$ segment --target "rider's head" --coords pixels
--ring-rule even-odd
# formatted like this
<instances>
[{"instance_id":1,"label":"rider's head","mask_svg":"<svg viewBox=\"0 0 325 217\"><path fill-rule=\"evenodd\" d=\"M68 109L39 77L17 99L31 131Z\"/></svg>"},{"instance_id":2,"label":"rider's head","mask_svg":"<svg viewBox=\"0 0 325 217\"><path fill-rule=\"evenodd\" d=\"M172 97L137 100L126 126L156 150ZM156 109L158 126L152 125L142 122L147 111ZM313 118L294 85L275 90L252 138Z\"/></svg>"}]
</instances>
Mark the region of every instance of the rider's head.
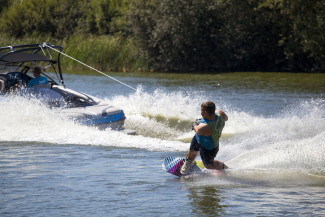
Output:
<instances>
[{"instance_id":1,"label":"rider's head","mask_svg":"<svg viewBox=\"0 0 325 217\"><path fill-rule=\"evenodd\" d=\"M216 110L215 104L211 101L205 101L207 102L203 102L201 105L201 112L207 112L209 116L211 116L215 114L215 108Z\"/></svg>"},{"instance_id":2,"label":"rider's head","mask_svg":"<svg viewBox=\"0 0 325 217\"><path fill-rule=\"evenodd\" d=\"M34 78L35 77L39 77L41 74L41 68L39 67L35 67L33 71Z\"/></svg>"}]
</instances>

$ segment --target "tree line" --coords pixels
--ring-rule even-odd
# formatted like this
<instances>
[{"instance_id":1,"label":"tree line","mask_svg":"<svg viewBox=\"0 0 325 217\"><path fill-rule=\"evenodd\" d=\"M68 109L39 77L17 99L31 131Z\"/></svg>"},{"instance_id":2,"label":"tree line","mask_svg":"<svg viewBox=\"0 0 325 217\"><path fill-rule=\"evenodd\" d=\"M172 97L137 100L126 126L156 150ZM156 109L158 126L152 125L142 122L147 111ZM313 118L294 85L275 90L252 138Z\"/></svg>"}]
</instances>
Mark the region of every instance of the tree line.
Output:
<instances>
[{"instance_id":1,"label":"tree line","mask_svg":"<svg viewBox=\"0 0 325 217\"><path fill-rule=\"evenodd\" d=\"M325 0L319 0L163 0L19 0L0 0L0 19L1 37L16 39L49 37L54 41L63 42L80 35L84 41L96 37L105 40L116 40L128 46L123 50L132 49L132 61L137 61L135 56L141 58L142 69L158 71L207 71L218 72L241 71L269 71L316 72L325 71ZM100 62L105 65L105 60Z\"/></svg>"}]
</instances>

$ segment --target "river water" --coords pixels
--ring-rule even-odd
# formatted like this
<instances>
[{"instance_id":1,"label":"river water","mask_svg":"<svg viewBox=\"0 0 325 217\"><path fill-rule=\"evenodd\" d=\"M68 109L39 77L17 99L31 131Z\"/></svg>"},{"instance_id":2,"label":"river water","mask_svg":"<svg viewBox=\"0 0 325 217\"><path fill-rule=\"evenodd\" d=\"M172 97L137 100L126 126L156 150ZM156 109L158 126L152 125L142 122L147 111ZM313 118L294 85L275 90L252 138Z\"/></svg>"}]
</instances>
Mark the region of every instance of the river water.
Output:
<instances>
[{"instance_id":1,"label":"river water","mask_svg":"<svg viewBox=\"0 0 325 217\"><path fill-rule=\"evenodd\" d=\"M0 216L183 216L325 216L325 74L249 73L231 73L206 75L143 73L144 74L113 74L114 77L137 89L136 91L113 81L103 76L87 75L64 75L67 87L102 98L125 111L127 119L124 127L138 131L137 135L133 136L109 130L101 131L94 128L78 125L56 111L20 98L0 99ZM200 117L200 104L206 100L213 100L218 108L226 112L229 118L220 141L220 150L216 158L231 167L227 175L218 177L212 176L180 179L162 170L161 165L165 156L185 156L193 133L191 126L194 120Z\"/></svg>"}]
</instances>

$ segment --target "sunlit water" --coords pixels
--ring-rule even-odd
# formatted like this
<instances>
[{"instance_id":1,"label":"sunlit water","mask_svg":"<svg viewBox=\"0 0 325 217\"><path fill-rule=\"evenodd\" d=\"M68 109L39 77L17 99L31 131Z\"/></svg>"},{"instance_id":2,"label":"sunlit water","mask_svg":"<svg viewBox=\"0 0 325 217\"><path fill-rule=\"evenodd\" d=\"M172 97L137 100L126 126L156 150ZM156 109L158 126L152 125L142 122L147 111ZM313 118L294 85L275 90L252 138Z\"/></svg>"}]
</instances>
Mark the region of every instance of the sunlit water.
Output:
<instances>
[{"instance_id":1,"label":"sunlit water","mask_svg":"<svg viewBox=\"0 0 325 217\"><path fill-rule=\"evenodd\" d=\"M137 92L102 76L65 75L66 86L104 99L114 106L122 108L128 117L124 127L138 131L136 136L129 135L109 130L103 131L75 124L57 110L51 110L34 101L29 101L18 97L0 98L0 216L189 216L321 216L325 214L325 74L245 73L232 73L215 75L166 74L115 74L116 78L137 89ZM185 156L192 136L191 125L195 119L200 117L200 103L206 100L212 100L228 114L229 119L224 129L217 158L227 164L231 168L226 176L195 177L190 179L179 179L161 170L161 163L166 156Z\"/></svg>"}]
</instances>

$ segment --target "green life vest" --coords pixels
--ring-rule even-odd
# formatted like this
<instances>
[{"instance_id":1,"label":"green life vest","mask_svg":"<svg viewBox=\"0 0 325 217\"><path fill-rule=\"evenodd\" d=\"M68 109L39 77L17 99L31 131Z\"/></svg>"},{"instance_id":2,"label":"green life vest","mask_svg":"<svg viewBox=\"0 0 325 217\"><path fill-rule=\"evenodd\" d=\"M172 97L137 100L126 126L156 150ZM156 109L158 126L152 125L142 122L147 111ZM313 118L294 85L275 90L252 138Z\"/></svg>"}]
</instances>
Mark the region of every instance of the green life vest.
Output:
<instances>
[{"instance_id":1,"label":"green life vest","mask_svg":"<svg viewBox=\"0 0 325 217\"><path fill-rule=\"evenodd\" d=\"M207 136L201 135L196 134L196 138L198 142L201 146L207 150L211 150L215 148L219 147L219 139L221 136L222 131L225 125L225 121L224 120L221 116L220 114L216 114L216 120L213 121L202 118L199 123L204 123L208 125L212 130L212 134L211 136Z\"/></svg>"}]
</instances>

